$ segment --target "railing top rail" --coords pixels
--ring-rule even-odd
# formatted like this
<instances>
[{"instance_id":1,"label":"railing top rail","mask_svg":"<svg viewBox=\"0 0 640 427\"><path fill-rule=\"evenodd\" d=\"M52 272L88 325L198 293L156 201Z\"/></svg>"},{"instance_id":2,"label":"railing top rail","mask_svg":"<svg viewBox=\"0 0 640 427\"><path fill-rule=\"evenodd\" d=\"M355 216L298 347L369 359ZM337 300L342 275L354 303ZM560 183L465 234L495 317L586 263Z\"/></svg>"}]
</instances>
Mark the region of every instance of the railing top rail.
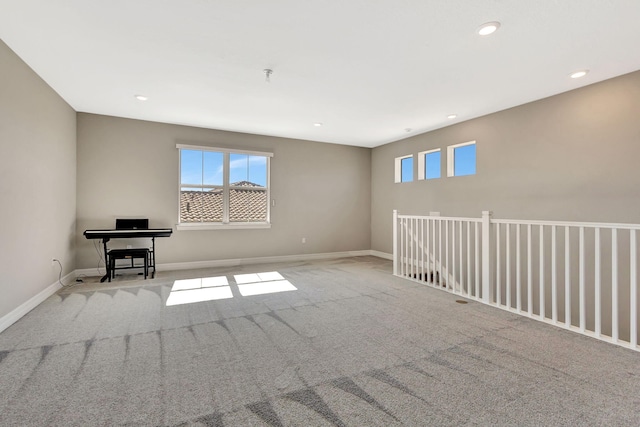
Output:
<instances>
[{"instance_id":1,"label":"railing top rail","mask_svg":"<svg viewBox=\"0 0 640 427\"><path fill-rule=\"evenodd\" d=\"M494 224L530 225L543 226L575 227L615 229L640 230L640 224L612 223L590 222L566 221L536 220L495 219L491 217L490 222ZM460 221L481 223L483 218L452 217L432 215L404 215L398 214L396 218L403 219L424 219L438 221Z\"/></svg>"},{"instance_id":2,"label":"railing top rail","mask_svg":"<svg viewBox=\"0 0 640 427\"><path fill-rule=\"evenodd\" d=\"M398 218L403 219L426 219L442 221L457 221L476 222L481 223L483 219L479 218L474 218L454 217L432 216L426 215L428 216L412 215L398 215Z\"/></svg>"},{"instance_id":3,"label":"railing top rail","mask_svg":"<svg viewBox=\"0 0 640 427\"><path fill-rule=\"evenodd\" d=\"M583 222L561 221L530 220L519 220L497 219L491 219L491 223L498 224L540 225L545 226L576 227L596 228L613 229L619 229L640 230L640 224L609 223Z\"/></svg>"}]
</instances>

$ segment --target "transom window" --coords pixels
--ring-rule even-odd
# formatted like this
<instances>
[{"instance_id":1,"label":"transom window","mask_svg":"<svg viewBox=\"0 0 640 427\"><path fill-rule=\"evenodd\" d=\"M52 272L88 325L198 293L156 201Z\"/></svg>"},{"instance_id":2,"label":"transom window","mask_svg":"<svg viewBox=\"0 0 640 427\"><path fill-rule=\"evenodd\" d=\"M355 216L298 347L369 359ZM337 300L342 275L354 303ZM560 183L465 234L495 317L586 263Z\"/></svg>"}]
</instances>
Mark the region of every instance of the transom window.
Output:
<instances>
[{"instance_id":1,"label":"transom window","mask_svg":"<svg viewBox=\"0 0 640 427\"><path fill-rule=\"evenodd\" d=\"M457 176L472 175L476 174L476 141L472 141L454 145L447 147L448 152L447 153L447 176Z\"/></svg>"},{"instance_id":2,"label":"transom window","mask_svg":"<svg viewBox=\"0 0 640 427\"><path fill-rule=\"evenodd\" d=\"M271 153L191 146L179 144L180 162L179 220L178 225L185 228L202 227L217 228L227 226L266 227L270 222L270 202L269 185Z\"/></svg>"},{"instance_id":3,"label":"transom window","mask_svg":"<svg viewBox=\"0 0 640 427\"><path fill-rule=\"evenodd\" d=\"M407 156L399 157L395 159L395 183L409 182L413 181L413 155L409 155Z\"/></svg>"},{"instance_id":4,"label":"transom window","mask_svg":"<svg viewBox=\"0 0 640 427\"><path fill-rule=\"evenodd\" d=\"M435 149L433 150L426 151L418 153L418 179L420 180L441 178L441 149Z\"/></svg>"}]
</instances>

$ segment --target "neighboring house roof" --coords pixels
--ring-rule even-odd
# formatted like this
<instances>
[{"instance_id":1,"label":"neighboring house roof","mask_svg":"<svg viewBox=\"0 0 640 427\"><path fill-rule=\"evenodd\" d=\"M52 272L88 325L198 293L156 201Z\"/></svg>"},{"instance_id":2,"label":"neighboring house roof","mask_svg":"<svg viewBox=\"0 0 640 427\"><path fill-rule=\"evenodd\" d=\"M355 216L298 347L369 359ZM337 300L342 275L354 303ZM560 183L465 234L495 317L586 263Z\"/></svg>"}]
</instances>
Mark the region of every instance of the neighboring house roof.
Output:
<instances>
[{"instance_id":1,"label":"neighboring house roof","mask_svg":"<svg viewBox=\"0 0 640 427\"><path fill-rule=\"evenodd\" d=\"M248 181L230 183L230 222L266 222L267 204L267 194L263 187ZM209 191L181 191L180 198L180 222L222 222L223 200L222 188Z\"/></svg>"}]
</instances>

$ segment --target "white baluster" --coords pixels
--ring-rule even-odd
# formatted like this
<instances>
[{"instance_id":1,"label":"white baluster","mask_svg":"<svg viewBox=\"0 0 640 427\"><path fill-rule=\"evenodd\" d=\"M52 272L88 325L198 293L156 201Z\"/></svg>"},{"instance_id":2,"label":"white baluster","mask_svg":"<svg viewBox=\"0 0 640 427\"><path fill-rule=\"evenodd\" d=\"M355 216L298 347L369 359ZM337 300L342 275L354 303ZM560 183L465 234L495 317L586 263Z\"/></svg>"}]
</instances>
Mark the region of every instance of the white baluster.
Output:
<instances>
[{"instance_id":1,"label":"white baluster","mask_svg":"<svg viewBox=\"0 0 640 427\"><path fill-rule=\"evenodd\" d=\"M480 290L480 263L479 258L480 254L479 245L479 231L478 224L476 221L475 226L475 267L475 298L479 300Z\"/></svg>"},{"instance_id":2,"label":"white baluster","mask_svg":"<svg viewBox=\"0 0 640 427\"><path fill-rule=\"evenodd\" d=\"M414 271L414 221L411 217L409 220L409 237L408 241L409 245L408 249L409 259L409 274L411 278L415 278Z\"/></svg>"},{"instance_id":3,"label":"white baluster","mask_svg":"<svg viewBox=\"0 0 640 427\"><path fill-rule=\"evenodd\" d=\"M491 253L490 254L491 228L491 217L492 213L489 211L483 211L482 214L482 301L487 304L491 304L491 285L490 281L491 277L490 273L491 263L490 259Z\"/></svg>"},{"instance_id":4,"label":"white baluster","mask_svg":"<svg viewBox=\"0 0 640 427\"><path fill-rule=\"evenodd\" d=\"M539 275L539 313L541 320L546 319L545 300L545 278L544 245L544 229L543 225L539 225L539 238L540 242L539 255L539 264L540 268Z\"/></svg>"},{"instance_id":5,"label":"white baluster","mask_svg":"<svg viewBox=\"0 0 640 427\"><path fill-rule=\"evenodd\" d=\"M436 259L436 238L435 221L431 221L431 230L432 250L431 255L433 259L433 264L432 262L433 267L429 269L431 271L429 272L431 283L435 284ZM433 275L431 275L431 272L433 272Z\"/></svg>"},{"instance_id":6,"label":"white baluster","mask_svg":"<svg viewBox=\"0 0 640 427\"><path fill-rule=\"evenodd\" d=\"M422 281L426 283L427 282L425 274L425 251L427 254L427 261L428 259L428 218L427 221L427 225L426 236L425 233L425 220L423 217L421 220L421 235L420 233L421 239L421 267ZM427 244L425 249L425 239Z\"/></svg>"},{"instance_id":7,"label":"white baluster","mask_svg":"<svg viewBox=\"0 0 640 427\"><path fill-rule=\"evenodd\" d=\"M520 224L516 224L516 285L516 308L519 314L521 311L522 306L521 303L521 267L520 244Z\"/></svg>"},{"instance_id":8,"label":"white baluster","mask_svg":"<svg viewBox=\"0 0 640 427\"><path fill-rule=\"evenodd\" d=\"M565 323L566 327L571 327L571 283L570 272L571 274L570 265L570 233L569 228L567 225L565 228Z\"/></svg>"},{"instance_id":9,"label":"white baluster","mask_svg":"<svg viewBox=\"0 0 640 427\"><path fill-rule=\"evenodd\" d=\"M595 228L594 242L595 258L595 297L595 333L596 337L601 337L601 322L602 324L601 315L601 259L600 236L600 228Z\"/></svg>"},{"instance_id":10,"label":"white baluster","mask_svg":"<svg viewBox=\"0 0 640 427\"><path fill-rule=\"evenodd\" d=\"M446 289L450 288L449 287L449 277L450 273L449 266L449 220L445 221L445 267L444 282L446 285ZM442 281L442 276L441 279Z\"/></svg>"},{"instance_id":11,"label":"white baluster","mask_svg":"<svg viewBox=\"0 0 640 427\"><path fill-rule=\"evenodd\" d=\"M398 236L398 229L397 231L398 225L397 223L398 219L398 211L393 209L393 273L396 277L398 274L398 244L397 240Z\"/></svg>"},{"instance_id":12,"label":"white baluster","mask_svg":"<svg viewBox=\"0 0 640 427\"><path fill-rule=\"evenodd\" d=\"M552 227L551 259L552 265L552 273L551 271L552 279L552 320L554 324L557 324L558 316L558 305L557 282L557 256L556 243L557 245L556 227L554 224Z\"/></svg>"},{"instance_id":13,"label":"white baluster","mask_svg":"<svg viewBox=\"0 0 640 427\"><path fill-rule=\"evenodd\" d=\"M405 266L404 263L404 232L405 234L404 225L404 220L402 217L400 220L400 236L399 247L400 245L399 251L400 257L399 261L400 265L400 275L404 277Z\"/></svg>"},{"instance_id":14,"label":"white baluster","mask_svg":"<svg viewBox=\"0 0 640 427\"><path fill-rule=\"evenodd\" d=\"M530 223L527 226L527 311L530 317L533 312L533 302L532 279L532 227Z\"/></svg>"},{"instance_id":15,"label":"white baluster","mask_svg":"<svg viewBox=\"0 0 640 427\"><path fill-rule=\"evenodd\" d=\"M469 296L471 295L471 285L472 281L471 280L471 246L470 233L471 223L467 221L466 226L467 234L466 232L467 246L467 272L466 291L466 295Z\"/></svg>"},{"instance_id":16,"label":"white baluster","mask_svg":"<svg viewBox=\"0 0 640 427\"><path fill-rule=\"evenodd\" d=\"M635 349L637 345L637 266L637 255L636 234L636 230L630 230L630 305L630 342L631 348Z\"/></svg>"},{"instance_id":17,"label":"white baluster","mask_svg":"<svg viewBox=\"0 0 640 427\"><path fill-rule=\"evenodd\" d=\"M579 319L579 323L580 331L584 333L586 326L586 308L585 285L585 268L584 233L584 227L580 227L579 230Z\"/></svg>"},{"instance_id":18,"label":"white baluster","mask_svg":"<svg viewBox=\"0 0 640 427\"><path fill-rule=\"evenodd\" d=\"M612 338L613 342L618 342L619 331L618 328L618 278L617 241L617 229L613 228L612 231L612 246L611 251L612 259L611 263L612 277L612 294L611 298L612 310L611 316L612 316L611 322L612 326Z\"/></svg>"},{"instance_id":19,"label":"white baluster","mask_svg":"<svg viewBox=\"0 0 640 427\"><path fill-rule=\"evenodd\" d=\"M456 291L456 221L452 221L452 239L451 243L452 247L452 269L451 273L452 279L452 291L455 295Z\"/></svg>"},{"instance_id":20,"label":"white baluster","mask_svg":"<svg viewBox=\"0 0 640 427\"><path fill-rule=\"evenodd\" d=\"M500 246L500 224L496 224L496 273L496 302L499 307L501 304L501 266L500 261L501 255Z\"/></svg>"},{"instance_id":21,"label":"white baluster","mask_svg":"<svg viewBox=\"0 0 640 427\"><path fill-rule=\"evenodd\" d=\"M438 273L437 275L439 280L438 281L438 286L441 286L443 282L442 281L442 272L443 268L442 259L443 261L442 252L442 220L438 220L439 228L439 260L438 258L439 264Z\"/></svg>"},{"instance_id":22,"label":"white baluster","mask_svg":"<svg viewBox=\"0 0 640 427\"><path fill-rule=\"evenodd\" d=\"M463 237L462 228L462 221L459 221L459 234L458 232L459 240L459 282L460 284L459 289L459 293L463 295L463 288L464 290L463 281L464 272L463 269L463 260L462 253L463 255L462 246L463 242L462 235Z\"/></svg>"},{"instance_id":23,"label":"white baluster","mask_svg":"<svg viewBox=\"0 0 640 427\"><path fill-rule=\"evenodd\" d=\"M506 304L509 310L513 308L512 304L511 293L511 263L510 258L511 260L510 249L511 246L510 241L510 233L511 225L506 223L506 237L505 241L506 245L506 270L505 275L506 273Z\"/></svg>"}]
</instances>

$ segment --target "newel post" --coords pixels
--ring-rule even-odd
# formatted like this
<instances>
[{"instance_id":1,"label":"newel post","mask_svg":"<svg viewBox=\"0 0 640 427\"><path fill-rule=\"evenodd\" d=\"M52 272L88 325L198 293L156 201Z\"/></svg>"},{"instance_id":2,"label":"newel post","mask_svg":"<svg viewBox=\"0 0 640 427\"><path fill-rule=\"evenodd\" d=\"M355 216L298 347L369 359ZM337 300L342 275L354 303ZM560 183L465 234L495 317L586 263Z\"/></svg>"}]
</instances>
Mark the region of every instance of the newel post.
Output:
<instances>
[{"instance_id":1,"label":"newel post","mask_svg":"<svg viewBox=\"0 0 640 427\"><path fill-rule=\"evenodd\" d=\"M482 252L481 250L482 257L482 300L486 303L491 303L490 280L491 279L490 272L490 247L491 235L490 237L492 211L482 211Z\"/></svg>"},{"instance_id":2,"label":"newel post","mask_svg":"<svg viewBox=\"0 0 640 427\"><path fill-rule=\"evenodd\" d=\"M394 276L398 276L398 234L397 236L398 230L398 211L393 209L393 272Z\"/></svg>"}]
</instances>

